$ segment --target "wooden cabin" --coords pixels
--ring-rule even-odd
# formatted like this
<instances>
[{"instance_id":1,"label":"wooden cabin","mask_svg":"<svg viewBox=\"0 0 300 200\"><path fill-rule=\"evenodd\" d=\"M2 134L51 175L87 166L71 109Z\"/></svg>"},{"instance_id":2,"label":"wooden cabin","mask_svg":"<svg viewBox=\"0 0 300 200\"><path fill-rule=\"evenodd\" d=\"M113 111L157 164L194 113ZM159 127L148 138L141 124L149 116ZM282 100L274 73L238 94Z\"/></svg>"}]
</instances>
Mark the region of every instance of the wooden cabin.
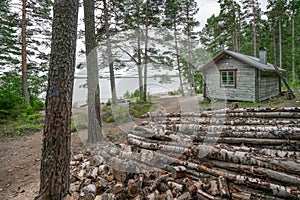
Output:
<instances>
[{"instance_id":1,"label":"wooden cabin","mask_svg":"<svg viewBox=\"0 0 300 200\"><path fill-rule=\"evenodd\" d=\"M254 57L234 52L228 50L224 50L216 56L199 70L203 73L203 95L205 99L222 99L232 101L240 101L259 102L272 98L270 97L278 96L281 92L281 79L273 65L267 62L266 51L265 49L261 48L259 54L259 58ZM281 71L285 71L281 68L277 68Z\"/></svg>"}]
</instances>

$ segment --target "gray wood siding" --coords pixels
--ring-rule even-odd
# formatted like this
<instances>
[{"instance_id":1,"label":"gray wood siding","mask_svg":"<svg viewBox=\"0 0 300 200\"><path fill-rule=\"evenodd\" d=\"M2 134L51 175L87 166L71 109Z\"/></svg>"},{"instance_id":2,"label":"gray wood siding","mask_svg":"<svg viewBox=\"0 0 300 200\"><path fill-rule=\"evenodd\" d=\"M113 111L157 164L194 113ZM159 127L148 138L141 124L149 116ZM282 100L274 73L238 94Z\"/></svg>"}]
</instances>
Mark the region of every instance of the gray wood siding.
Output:
<instances>
[{"instance_id":1,"label":"gray wood siding","mask_svg":"<svg viewBox=\"0 0 300 200\"><path fill-rule=\"evenodd\" d=\"M220 60L214 65L209 67L204 71L204 75L206 79L207 92L207 96L211 98L222 99L241 101L255 101L255 68L251 67L246 64L235 59L226 57ZM227 70L229 69L236 69L236 88L228 88L220 87L220 74L219 70Z\"/></svg>"},{"instance_id":2,"label":"gray wood siding","mask_svg":"<svg viewBox=\"0 0 300 200\"><path fill-rule=\"evenodd\" d=\"M263 72L262 71L260 78L260 101L262 101L278 95L279 95L280 91L279 80L278 74L277 76L274 72L273 74L268 73L267 77L265 74L267 73Z\"/></svg>"}]
</instances>

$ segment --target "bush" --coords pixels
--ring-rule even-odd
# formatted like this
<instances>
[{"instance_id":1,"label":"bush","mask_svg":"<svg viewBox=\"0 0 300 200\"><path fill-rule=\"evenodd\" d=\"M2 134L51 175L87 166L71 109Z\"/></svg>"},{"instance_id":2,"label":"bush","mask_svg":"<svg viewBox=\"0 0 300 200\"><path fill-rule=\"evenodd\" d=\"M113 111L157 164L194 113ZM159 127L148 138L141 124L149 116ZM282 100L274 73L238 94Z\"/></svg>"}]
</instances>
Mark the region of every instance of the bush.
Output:
<instances>
[{"instance_id":1,"label":"bush","mask_svg":"<svg viewBox=\"0 0 300 200\"><path fill-rule=\"evenodd\" d=\"M30 104L33 110L35 111L39 111L44 110L45 106L43 102L40 100L36 98L30 98Z\"/></svg>"}]
</instances>

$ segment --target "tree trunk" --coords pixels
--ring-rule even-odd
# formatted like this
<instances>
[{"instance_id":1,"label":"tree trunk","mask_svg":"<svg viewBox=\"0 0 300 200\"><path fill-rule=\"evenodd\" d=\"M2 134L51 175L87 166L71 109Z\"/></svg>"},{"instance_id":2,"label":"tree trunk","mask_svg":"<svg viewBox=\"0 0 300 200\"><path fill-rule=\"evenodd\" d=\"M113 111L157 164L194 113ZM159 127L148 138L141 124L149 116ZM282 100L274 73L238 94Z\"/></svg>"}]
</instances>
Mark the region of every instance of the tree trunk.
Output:
<instances>
[{"instance_id":1,"label":"tree trunk","mask_svg":"<svg viewBox=\"0 0 300 200\"><path fill-rule=\"evenodd\" d=\"M98 74L97 48L96 41L95 30L94 7L94 2L91 0L84 0L84 7L85 29L85 41L86 49L87 69L88 81L87 79L88 89L88 143L94 143L100 141L102 135L102 131L100 113L100 92Z\"/></svg>"},{"instance_id":2,"label":"tree trunk","mask_svg":"<svg viewBox=\"0 0 300 200\"><path fill-rule=\"evenodd\" d=\"M281 22L281 17L279 20L279 67L282 68L282 37Z\"/></svg>"},{"instance_id":3,"label":"tree trunk","mask_svg":"<svg viewBox=\"0 0 300 200\"><path fill-rule=\"evenodd\" d=\"M254 55L253 53L254 57L258 56L256 55L257 51L256 53L257 49L256 51L257 47L256 49L257 38L256 35L257 37L256 30L256 7L255 2L256 1L252 0L253 6L253 17L254 15L253 24L253 47Z\"/></svg>"},{"instance_id":4,"label":"tree trunk","mask_svg":"<svg viewBox=\"0 0 300 200\"><path fill-rule=\"evenodd\" d=\"M294 20L295 16L293 11L292 18L292 80L294 84L296 80L295 60L295 18Z\"/></svg>"},{"instance_id":5,"label":"tree trunk","mask_svg":"<svg viewBox=\"0 0 300 200\"><path fill-rule=\"evenodd\" d=\"M178 70L180 85L181 95L184 96L185 96L184 90L183 88L182 73L182 72L179 59L178 41L177 34L177 30L176 21L174 17L174 33L175 47L176 55L176 59Z\"/></svg>"},{"instance_id":6,"label":"tree trunk","mask_svg":"<svg viewBox=\"0 0 300 200\"><path fill-rule=\"evenodd\" d=\"M43 145L41 162L40 181L40 188L38 197L35 198L41 200L58 199L62 199L69 191L70 160L71 120L72 98L74 78L76 49L77 29L78 7L79 3L78 0L62 0L54 2L53 13L54 13L52 29L52 42L48 83L48 87L46 101L46 109L45 126L43 132Z\"/></svg>"},{"instance_id":7,"label":"tree trunk","mask_svg":"<svg viewBox=\"0 0 300 200\"><path fill-rule=\"evenodd\" d=\"M29 104L29 100L28 83L27 78L28 74L27 69L27 62L26 55L27 57L26 46L26 22L27 24L26 15L26 5L27 1L26 0L22 0L22 92L25 102Z\"/></svg>"},{"instance_id":8,"label":"tree trunk","mask_svg":"<svg viewBox=\"0 0 300 200\"><path fill-rule=\"evenodd\" d=\"M138 60L137 65L138 69L139 87L139 97L142 102L143 96L143 79L142 68L141 47L141 31L140 26L141 26L139 22L140 19L139 18L137 23L138 27L136 31L137 33L137 52ZM138 1L136 6L137 8L137 14L140 15L140 5L138 5Z\"/></svg>"},{"instance_id":9,"label":"tree trunk","mask_svg":"<svg viewBox=\"0 0 300 200\"><path fill-rule=\"evenodd\" d=\"M273 29L272 27L273 31L273 45L274 59L274 65L277 65L277 54L276 39L276 33L275 28L273 23Z\"/></svg>"},{"instance_id":10,"label":"tree trunk","mask_svg":"<svg viewBox=\"0 0 300 200\"><path fill-rule=\"evenodd\" d=\"M112 50L110 36L110 32L109 25L110 27L109 20L109 14L108 9L109 11L109 6L106 0L103 0L104 4L104 8L105 24L106 44L107 48L108 62L110 74L111 95L112 97L112 104L116 104L117 99L115 82L114 67L114 63L112 57Z\"/></svg>"},{"instance_id":11,"label":"tree trunk","mask_svg":"<svg viewBox=\"0 0 300 200\"><path fill-rule=\"evenodd\" d=\"M148 30L149 24L148 7L148 0L146 0L146 19L145 36L145 47L144 64L144 82L143 97L143 101L146 102L147 100L147 73L148 51Z\"/></svg>"}]
</instances>

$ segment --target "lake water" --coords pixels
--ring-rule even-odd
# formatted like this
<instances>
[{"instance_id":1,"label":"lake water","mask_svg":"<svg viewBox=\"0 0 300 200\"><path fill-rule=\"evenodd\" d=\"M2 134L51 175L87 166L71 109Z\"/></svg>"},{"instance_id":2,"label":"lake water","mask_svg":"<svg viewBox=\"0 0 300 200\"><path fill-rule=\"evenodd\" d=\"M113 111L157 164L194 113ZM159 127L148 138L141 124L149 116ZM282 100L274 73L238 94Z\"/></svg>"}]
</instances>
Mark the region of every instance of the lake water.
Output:
<instances>
[{"instance_id":1,"label":"lake water","mask_svg":"<svg viewBox=\"0 0 300 200\"><path fill-rule=\"evenodd\" d=\"M163 84L159 83L160 79L161 78L148 78L148 85L147 89L149 94L162 93L178 90L179 86L180 86L178 77L171 77L171 83L165 84ZM137 89L138 89L138 78L134 77L129 77L131 78L116 78L116 89L117 97L120 98L124 95L126 91L132 92ZM85 79L79 78L81 79L75 79L74 84L73 98L73 102L86 102L87 98L87 88L82 86L86 84L86 79ZM106 101L111 98L110 83L109 79L107 78L101 78L99 79L100 91L100 95L101 101Z\"/></svg>"}]
</instances>

